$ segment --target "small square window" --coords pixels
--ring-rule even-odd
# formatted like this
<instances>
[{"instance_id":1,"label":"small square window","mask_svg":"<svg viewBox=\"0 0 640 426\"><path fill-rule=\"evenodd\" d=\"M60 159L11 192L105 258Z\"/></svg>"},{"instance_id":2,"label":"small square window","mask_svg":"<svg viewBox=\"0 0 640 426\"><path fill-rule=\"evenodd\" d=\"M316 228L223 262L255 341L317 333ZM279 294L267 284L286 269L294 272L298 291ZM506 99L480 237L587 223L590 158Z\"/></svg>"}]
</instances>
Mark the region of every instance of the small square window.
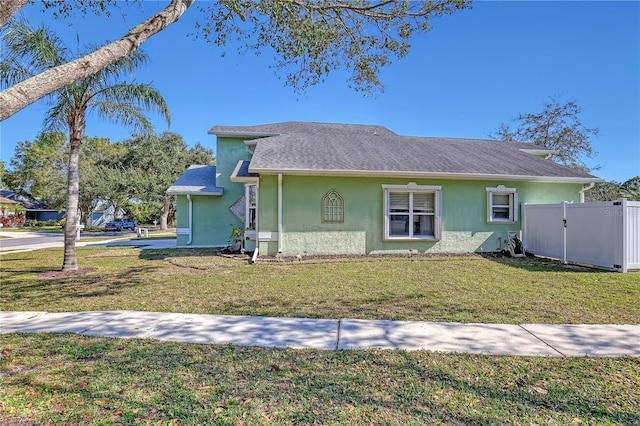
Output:
<instances>
[{"instance_id":1,"label":"small square window","mask_svg":"<svg viewBox=\"0 0 640 426\"><path fill-rule=\"evenodd\" d=\"M518 221L518 202L517 193L515 188L507 188L503 186L499 186L494 188L486 188L487 192L487 221L490 223L512 223Z\"/></svg>"}]
</instances>

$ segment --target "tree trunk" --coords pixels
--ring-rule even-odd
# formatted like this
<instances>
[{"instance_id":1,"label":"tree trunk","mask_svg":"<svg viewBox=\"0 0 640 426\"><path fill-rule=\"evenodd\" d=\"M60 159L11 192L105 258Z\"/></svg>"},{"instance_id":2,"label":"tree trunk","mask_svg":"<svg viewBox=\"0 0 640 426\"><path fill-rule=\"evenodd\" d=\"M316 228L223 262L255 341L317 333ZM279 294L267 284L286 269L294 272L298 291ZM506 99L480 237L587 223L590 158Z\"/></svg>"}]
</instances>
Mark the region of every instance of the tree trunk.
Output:
<instances>
[{"instance_id":1,"label":"tree trunk","mask_svg":"<svg viewBox=\"0 0 640 426\"><path fill-rule=\"evenodd\" d=\"M81 221L85 226L89 226L92 225L92 220L91 222L93 208L92 210L91 205L87 205L85 202L84 206L80 205L80 209L82 216Z\"/></svg>"},{"instance_id":2,"label":"tree trunk","mask_svg":"<svg viewBox=\"0 0 640 426\"><path fill-rule=\"evenodd\" d=\"M161 31L178 20L187 9L193 4L194 0L172 0L170 4L163 10L127 33L124 37L105 46L88 55L71 62L50 69L0 92L0 122L45 96L68 85L77 80L91 75L103 68L129 55L151 36Z\"/></svg>"},{"instance_id":3,"label":"tree trunk","mask_svg":"<svg viewBox=\"0 0 640 426\"><path fill-rule=\"evenodd\" d=\"M82 109L70 112L68 119L70 132L70 148L68 168L68 175L66 201L66 219L65 226L63 271L70 271L78 269L75 244L76 238L78 219L79 189L79 162L80 146L85 127L85 113Z\"/></svg>"},{"instance_id":4,"label":"tree trunk","mask_svg":"<svg viewBox=\"0 0 640 426\"><path fill-rule=\"evenodd\" d=\"M71 141L68 172L67 192L66 199L66 215L64 245L64 259L62 269L64 271L78 269L75 246L78 218L78 205L79 175L78 160L80 148L80 141Z\"/></svg>"},{"instance_id":5,"label":"tree trunk","mask_svg":"<svg viewBox=\"0 0 640 426\"><path fill-rule=\"evenodd\" d=\"M11 17L20 9L30 1L28 0L13 0L4 2L0 7L0 27L4 26Z\"/></svg>"},{"instance_id":6,"label":"tree trunk","mask_svg":"<svg viewBox=\"0 0 640 426\"><path fill-rule=\"evenodd\" d=\"M165 197L164 200L163 206L161 212L160 229L163 230L167 230L168 228L168 218L171 208L171 198L169 197Z\"/></svg>"}]
</instances>

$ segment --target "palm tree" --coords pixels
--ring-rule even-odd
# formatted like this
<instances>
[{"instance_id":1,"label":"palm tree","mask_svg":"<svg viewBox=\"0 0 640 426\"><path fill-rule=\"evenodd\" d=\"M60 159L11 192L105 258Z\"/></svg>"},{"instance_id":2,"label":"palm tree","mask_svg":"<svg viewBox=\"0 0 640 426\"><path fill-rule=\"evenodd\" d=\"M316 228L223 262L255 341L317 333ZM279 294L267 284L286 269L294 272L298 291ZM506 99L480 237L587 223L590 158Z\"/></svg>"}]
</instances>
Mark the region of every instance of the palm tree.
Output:
<instances>
[{"instance_id":1,"label":"palm tree","mask_svg":"<svg viewBox=\"0 0 640 426\"><path fill-rule=\"evenodd\" d=\"M78 270L75 246L78 211L79 176L79 159L80 147L85 131L87 113L96 112L99 118L122 124L137 132L153 132L153 125L143 112L154 111L160 114L169 122L169 111L165 101L158 91L148 84L129 83L121 80L125 74L131 74L149 58L139 50L91 75L81 79L51 95L50 100L51 107L46 115L44 124L49 130L63 129L69 133L69 156L66 203L66 214L63 271ZM7 24L2 39L4 46L2 59L0 63L0 76L3 85L7 87L72 59L60 38L43 26L33 29L27 21L15 20Z\"/></svg>"}]
</instances>

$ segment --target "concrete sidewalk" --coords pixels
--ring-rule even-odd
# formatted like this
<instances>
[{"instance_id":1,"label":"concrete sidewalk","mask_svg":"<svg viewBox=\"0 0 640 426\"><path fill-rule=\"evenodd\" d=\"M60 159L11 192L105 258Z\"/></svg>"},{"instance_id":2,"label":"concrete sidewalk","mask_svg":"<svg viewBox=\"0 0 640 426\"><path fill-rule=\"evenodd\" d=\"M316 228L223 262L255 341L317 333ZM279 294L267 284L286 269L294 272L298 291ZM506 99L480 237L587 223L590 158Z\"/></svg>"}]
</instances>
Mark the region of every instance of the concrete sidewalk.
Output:
<instances>
[{"instance_id":1,"label":"concrete sidewalk","mask_svg":"<svg viewBox=\"0 0 640 426\"><path fill-rule=\"evenodd\" d=\"M567 325L525 324L519 325L442 323L411 321L389 321L383 320L280 318L123 311L54 313L0 311L0 333L68 332L91 336L122 338L146 338L159 340L208 344L232 344L246 346L305 348L328 350L380 348L384 349L429 350L438 352L528 356L640 356L640 325Z\"/></svg>"}]
</instances>

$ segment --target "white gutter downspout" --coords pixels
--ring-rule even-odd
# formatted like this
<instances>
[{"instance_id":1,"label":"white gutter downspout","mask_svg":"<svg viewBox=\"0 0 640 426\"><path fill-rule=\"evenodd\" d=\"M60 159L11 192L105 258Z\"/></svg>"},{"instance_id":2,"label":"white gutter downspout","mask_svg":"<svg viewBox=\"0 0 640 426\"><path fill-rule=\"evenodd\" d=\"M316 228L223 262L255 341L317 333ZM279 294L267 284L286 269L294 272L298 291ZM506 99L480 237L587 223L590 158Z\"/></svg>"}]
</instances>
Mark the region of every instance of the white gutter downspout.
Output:
<instances>
[{"instance_id":1,"label":"white gutter downspout","mask_svg":"<svg viewBox=\"0 0 640 426\"><path fill-rule=\"evenodd\" d=\"M193 227L192 228L193 222L192 223L193 217L193 205L192 201L191 196L190 194L187 194L188 206L188 217L189 215L188 222L189 225L188 230L189 228L188 240L186 244L189 245L192 243Z\"/></svg>"},{"instance_id":2,"label":"white gutter downspout","mask_svg":"<svg viewBox=\"0 0 640 426\"><path fill-rule=\"evenodd\" d=\"M278 231L278 253L280 254L282 251L282 174L278 174Z\"/></svg>"},{"instance_id":3,"label":"white gutter downspout","mask_svg":"<svg viewBox=\"0 0 640 426\"><path fill-rule=\"evenodd\" d=\"M584 187L579 191L580 197L580 203L584 203L585 201L585 192L591 189L595 186L595 182L591 182L590 184Z\"/></svg>"}]
</instances>

